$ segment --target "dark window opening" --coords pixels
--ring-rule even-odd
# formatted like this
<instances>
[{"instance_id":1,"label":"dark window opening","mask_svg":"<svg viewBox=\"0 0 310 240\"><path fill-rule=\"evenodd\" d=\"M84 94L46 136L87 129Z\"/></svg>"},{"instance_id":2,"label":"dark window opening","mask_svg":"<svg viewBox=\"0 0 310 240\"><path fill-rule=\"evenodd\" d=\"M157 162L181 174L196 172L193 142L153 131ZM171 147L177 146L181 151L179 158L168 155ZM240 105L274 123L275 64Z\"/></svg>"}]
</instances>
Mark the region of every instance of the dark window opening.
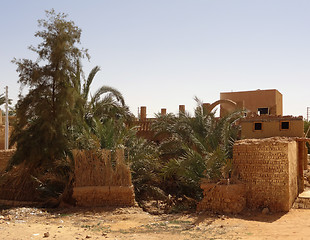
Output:
<instances>
[{"instance_id":1,"label":"dark window opening","mask_svg":"<svg viewBox=\"0 0 310 240\"><path fill-rule=\"evenodd\" d=\"M258 108L258 114L260 115L264 115L269 114L269 108Z\"/></svg>"},{"instance_id":2,"label":"dark window opening","mask_svg":"<svg viewBox=\"0 0 310 240\"><path fill-rule=\"evenodd\" d=\"M254 123L254 130L262 130L262 123Z\"/></svg>"},{"instance_id":3,"label":"dark window opening","mask_svg":"<svg viewBox=\"0 0 310 240\"><path fill-rule=\"evenodd\" d=\"M285 122L281 122L281 129L285 129L285 130L289 129L289 122L287 121L283 121Z\"/></svg>"}]
</instances>

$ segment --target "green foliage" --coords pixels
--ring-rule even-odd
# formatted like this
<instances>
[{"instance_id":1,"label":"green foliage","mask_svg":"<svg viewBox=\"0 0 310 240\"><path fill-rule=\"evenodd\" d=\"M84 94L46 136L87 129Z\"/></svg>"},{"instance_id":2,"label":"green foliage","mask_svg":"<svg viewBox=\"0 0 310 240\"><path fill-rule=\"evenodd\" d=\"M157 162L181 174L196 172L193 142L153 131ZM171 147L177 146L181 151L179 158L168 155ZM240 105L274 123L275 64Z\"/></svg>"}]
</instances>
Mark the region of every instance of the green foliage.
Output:
<instances>
[{"instance_id":1,"label":"green foliage","mask_svg":"<svg viewBox=\"0 0 310 240\"><path fill-rule=\"evenodd\" d=\"M11 146L16 144L17 149L8 166L8 170L14 166L23 163L27 168L29 173L39 184L38 191L42 193L43 198L54 197L58 196L67 188L71 181L71 174L74 167L71 151L76 145L77 134L75 130L84 130L81 111L77 106L82 105L83 101L78 88L79 83L79 77L82 73L79 63L81 59L88 56L87 51L76 46L80 43L81 30L72 21L68 21L65 14L58 14L53 10L46 12L46 19L38 20L41 30L34 35L42 40L36 47L32 46L29 48L38 55L35 61L27 59L12 60L17 66L21 88L27 87L28 91L27 95L21 95L16 106L16 120L10 142ZM22 188L26 186L19 186Z\"/></svg>"},{"instance_id":2,"label":"green foliage","mask_svg":"<svg viewBox=\"0 0 310 240\"><path fill-rule=\"evenodd\" d=\"M119 147L124 143L122 143L128 134L132 134L124 124L133 119L133 115L129 112L129 108L125 104L122 94L116 89L109 86L102 86L95 92L94 96L90 96L90 88L95 76L100 70L99 66L94 67L82 85L81 78L80 67L79 63L77 64L79 71L76 76L76 81L75 89L80 95L80 99L76 104L75 109L77 116L77 120L73 130L76 147L80 149L102 148L113 149Z\"/></svg>"},{"instance_id":3,"label":"green foliage","mask_svg":"<svg viewBox=\"0 0 310 240\"><path fill-rule=\"evenodd\" d=\"M221 171L225 164L227 157L227 156L218 146L218 148L208 154L206 158L208 160L206 161L205 176L209 179L211 179L216 181L223 177L222 175L222 171Z\"/></svg>"},{"instance_id":4,"label":"green foliage","mask_svg":"<svg viewBox=\"0 0 310 240\"><path fill-rule=\"evenodd\" d=\"M25 96L20 96L16 109L16 115L17 119L11 139L11 145L17 143L17 150L11 161L11 165L18 164L24 162L38 168L43 164L51 164L60 159L64 159L70 154L70 142L71 138L70 127L73 123L75 117L74 112L74 107L79 95L75 88L76 63L83 57L88 55L86 51L75 46L80 42L81 30L71 21L66 21L66 15L62 14L57 14L52 10L46 12L47 19L39 20L39 26L44 29L37 32L35 36L41 38L42 42L36 47L31 46L30 49L39 55L35 61L27 59L18 60L14 59L13 62L17 65L19 74L19 82L22 87L27 86L30 92Z\"/></svg>"},{"instance_id":5,"label":"green foliage","mask_svg":"<svg viewBox=\"0 0 310 240\"><path fill-rule=\"evenodd\" d=\"M129 108L125 105L125 101L121 93L116 89L112 87L104 85L99 88L94 94L94 96L90 96L90 87L97 72L101 69L96 65L91 71L87 79L84 80L83 87L79 86L77 88L81 95L83 102L82 108L83 108L86 120L89 120L95 118L103 122L104 121L111 118L116 119L122 119L127 121L132 119L133 115L130 113Z\"/></svg>"},{"instance_id":6,"label":"green foliage","mask_svg":"<svg viewBox=\"0 0 310 240\"><path fill-rule=\"evenodd\" d=\"M197 100L198 104L193 117L186 113L181 113L177 116L173 114L168 114L163 116L159 115L153 125L154 131L158 134L164 134L168 137L161 142L159 146L160 156L164 163L161 173L164 179L164 188L166 192L175 194L180 196L185 195L193 197L197 199L201 196L201 190L199 186L200 181L203 177L208 178L212 181L217 181L221 178L229 175L232 167L228 159L232 157L232 149L235 138L237 139L239 128L235 123L242 115L242 111L237 111L221 118L216 118L213 112L209 112L204 109L202 103Z\"/></svg>"},{"instance_id":7,"label":"green foliage","mask_svg":"<svg viewBox=\"0 0 310 240\"><path fill-rule=\"evenodd\" d=\"M163 165L159 158L158 148L153 144L145 140L140 138L135 137L127 141L126 147L127 151L126 155L129 162L132 173L132 179L135 190L136 199L138 200L150 198L156 199L160 199L164 200L166 197L166 195L162 189L163 181L161 174L162 167Z\"/></svg>"},{"instance_id":8,"label":"green foliage","mask_svg":"<svg viewBox=\"0 0 310 240\"><path fill-rule=\"evenodd\" d=\"M188 149L186 153L178 158L172 158L164 165L161 173L164 179L164 188L167 193L176 195L177 196L182 196L184 195L193 197L197 199L201 198L201 190L199 184L200 179L204 176L205 163L205 159L198 153L192 149Z\"/></svg>"}]
</instances>

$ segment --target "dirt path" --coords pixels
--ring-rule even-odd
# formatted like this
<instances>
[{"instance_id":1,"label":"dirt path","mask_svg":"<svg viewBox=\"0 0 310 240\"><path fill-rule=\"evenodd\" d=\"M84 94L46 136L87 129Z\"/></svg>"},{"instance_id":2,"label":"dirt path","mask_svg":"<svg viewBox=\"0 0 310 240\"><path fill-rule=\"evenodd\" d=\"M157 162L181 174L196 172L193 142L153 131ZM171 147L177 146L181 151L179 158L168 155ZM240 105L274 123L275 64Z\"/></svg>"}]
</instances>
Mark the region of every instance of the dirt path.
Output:
<instances>
[{"instance_id":1,"label":"dirt path","mask_svg":"<svg viewBox=\"0 0 310 240\"><path fill-rule=\"evenodd\" d=\"M0 211L0 239L16 240L21 239L122 239L130 240L133 239L167 239L171 240L186 239L292 239L309 239L310 231L310 210L302 210L292 209L289 213L283 214L246 214L242 216L229 216L213 215L209 213L197 214L185 214L151 215L138 208L100 209L91 210L75 208L71 209L48 211L32 208L16 208L12 209Z\"/></svg>"}]
</instances>

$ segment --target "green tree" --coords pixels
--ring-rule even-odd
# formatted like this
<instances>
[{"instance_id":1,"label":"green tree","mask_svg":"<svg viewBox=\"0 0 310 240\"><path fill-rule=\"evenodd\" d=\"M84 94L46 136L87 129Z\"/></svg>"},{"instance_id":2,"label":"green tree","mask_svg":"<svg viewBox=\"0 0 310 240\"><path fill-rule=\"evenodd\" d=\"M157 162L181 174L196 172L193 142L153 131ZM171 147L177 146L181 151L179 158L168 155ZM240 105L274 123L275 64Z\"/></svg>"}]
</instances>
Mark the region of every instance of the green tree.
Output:
<instances>
[{"instance_id":1,"label":"green tree","mask_svg":"<svg viewBox=\"0 0 310 240\"><path fill-rule=\"evenodd\" d=\"M81 107L84 109L84 114L93 117L102 118L107 115L113 118L117 118L117 114L127 117L127 115L131 117L132 116L129 112L128 106L126 107L124 98L120 92L116 89L112 87L104 85L102 86L95 92L94 96L90 96L90 88L96 74L100 71L100 67L96 65L91 71L88 76L84 81L83 86L80 81L80 76L77 76L77 91L81 93L82 103ZM113 112L110 110L116 108Z\"/></svg>"},{"instance_id":2,"label":"green tree","mask_svg":"<svg viewBox=\"0 0 310 240\"><path fill-rule=\"evenodd\" d=\"M23 88L25 85L29 90L26 96L21 96L16 107L16 124L11 139L11 145L16 144L17 148L16 152L11 161L11 165L18 164L24 162L33 167L50 166L58 160L65 159L70 155L71 145L70 145L72 125L75 118L75 106L81 95L76 90L76 76L78 71L77 64L84 57L88 57L87 51L76 46L80 43L81 30L72 22L66 19L67 15L61 13L57 14L54 10L46 11L47 19L38 20L39 27L44 28L40 31L36 32L35 36L41 38L42 42L36 47L32 46L29 48L38 55L36 61L25 59L18 60L14 59L13 61L17 66L17 72L19 72L19 82Z\"/></svg>"},{"instance_id":3,"label":"green tree","mask_svg":"<svg viewBox=\"0 0 310 240\"><path fill-rule=\"evenodd\" d=\"M84 103L84 107L83 107L85 111L84 116L87 122L91 125L91 119L96 119L103 123L108 120L112 119L117 120L131 121L133 118L133 116L129 109L125 104L124 96L116 89L112 87L105 85L101 86L94 94L93 96L90 96L90 87L96 74L101 69L97 66L93 68L88 77L84 82L83 87L81 91L82 98Z\"/></svg>"}]
</instances>

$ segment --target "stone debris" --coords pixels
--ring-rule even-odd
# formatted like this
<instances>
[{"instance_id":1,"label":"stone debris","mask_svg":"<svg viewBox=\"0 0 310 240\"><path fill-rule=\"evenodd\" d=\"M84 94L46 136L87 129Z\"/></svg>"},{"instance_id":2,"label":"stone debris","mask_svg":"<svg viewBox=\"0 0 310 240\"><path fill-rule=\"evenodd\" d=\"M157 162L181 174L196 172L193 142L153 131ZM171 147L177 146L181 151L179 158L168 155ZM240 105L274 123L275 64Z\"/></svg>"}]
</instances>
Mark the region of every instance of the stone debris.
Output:
<instances>
[{"instance_id":1,"label":"stone debris","mask_svg":"<svg viewBox=\"0 0 310 240\"><path fill-rule=\"evenodd\" d=\"M29 215L38 216L45 216L49 214L45 211L41 209L37 208L24 207L20 207L18 208L3 210L2 209L1 215L2 217L3 215L4 219L11 221L12 220L19 220L27 218ZM1 217L0 218L1 220Z\"/></svg>"}]
</instances>

